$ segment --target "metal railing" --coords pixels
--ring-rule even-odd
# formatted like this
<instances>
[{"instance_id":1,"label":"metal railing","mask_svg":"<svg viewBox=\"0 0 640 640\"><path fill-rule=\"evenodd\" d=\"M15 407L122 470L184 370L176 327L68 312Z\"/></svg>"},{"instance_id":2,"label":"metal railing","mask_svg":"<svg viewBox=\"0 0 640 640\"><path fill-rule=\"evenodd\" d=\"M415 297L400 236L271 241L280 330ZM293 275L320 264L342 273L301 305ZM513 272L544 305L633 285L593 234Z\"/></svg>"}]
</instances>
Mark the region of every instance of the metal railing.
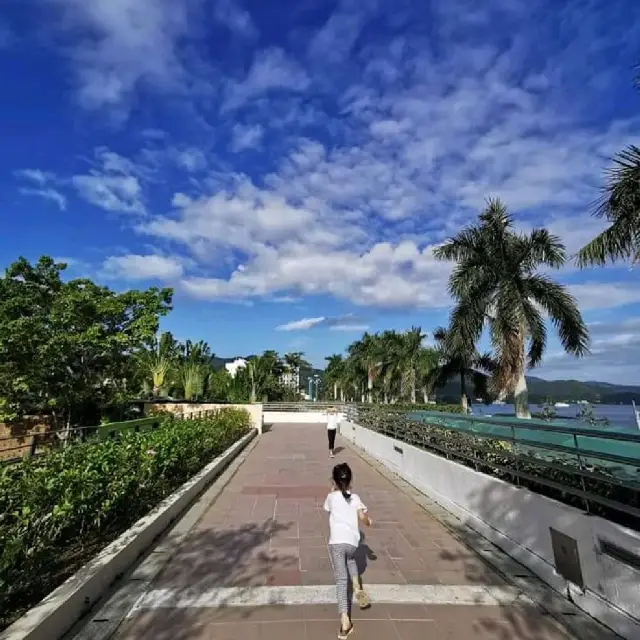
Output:
<instances>
[{"instance_id":1,"label":"metal railing","mask_svg":"<svg viewBox=\"0 0 640 640\"><path fill-rule=\"evenodd\" d=\"M159 427L163 418L161 414L127 421L108 423L97 426L89 426L55 429L5 436L0 437L0 464L16 462L25 457L31 457L80 442L85 442L93 438L97 441L116 438L125 433L140 433L154 430ZM174 418L187 420L204 417L218 410L209 410L195 411L188 414L174 414ZM3 443L12 443L5 447ZM10 441L16 441L15 445Z\"/></svg>"},{"instance_id":2,"label":"metal railing","mask_svg":"<svg viewBox=\"0 0 640 640\"><path fill-rule=\"evenodd\" d=\"M456 460L480 470L513 482L518 485L533 483L563 495L568 494L581 501L589 513L594 505L632 516L640 524L640 434L526 422L430 412L421 412L412 416L410 412L391 409L349 406L346 410L346 420L393 438ZM596 483L604 483L610 490L596 491ZM557 472L555 480L549 477L551 471ZM616 488L616 499L610 497ZM616 454L617 449L625 451Z\"/></svg>"},{"instance_id":3,"label":"metal railing","mask_svg":"<svg viewBox=\"0 0 640 640\"><path fill-rule=\"evenodd\" d=\"M271 402L263 403L263 411L298 412L324 412L333 406L339 411L343 411L346 405L339 402L315 401L317 402L308 401L303 402Z\"/></svg>"}]
</instances>

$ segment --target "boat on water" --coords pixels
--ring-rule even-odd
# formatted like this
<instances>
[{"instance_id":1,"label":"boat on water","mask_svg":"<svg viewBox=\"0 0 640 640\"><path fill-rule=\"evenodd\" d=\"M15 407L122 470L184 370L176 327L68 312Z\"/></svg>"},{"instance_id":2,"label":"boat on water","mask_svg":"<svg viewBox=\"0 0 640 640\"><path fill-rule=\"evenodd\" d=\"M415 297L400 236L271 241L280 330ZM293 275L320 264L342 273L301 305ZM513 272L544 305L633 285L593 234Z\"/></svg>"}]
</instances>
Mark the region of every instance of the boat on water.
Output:
<instances>
[{"instance_id":1,"label":"boat on water","mask_svg":"<svg viewBox=\"0 0 640 640\"><path fill-rule=\"evenodd\" d=\"M569 403L561 402L556 402L554 405L555 408L569 408L570 406L570 404Z\"/></svg>"}]
</instances>

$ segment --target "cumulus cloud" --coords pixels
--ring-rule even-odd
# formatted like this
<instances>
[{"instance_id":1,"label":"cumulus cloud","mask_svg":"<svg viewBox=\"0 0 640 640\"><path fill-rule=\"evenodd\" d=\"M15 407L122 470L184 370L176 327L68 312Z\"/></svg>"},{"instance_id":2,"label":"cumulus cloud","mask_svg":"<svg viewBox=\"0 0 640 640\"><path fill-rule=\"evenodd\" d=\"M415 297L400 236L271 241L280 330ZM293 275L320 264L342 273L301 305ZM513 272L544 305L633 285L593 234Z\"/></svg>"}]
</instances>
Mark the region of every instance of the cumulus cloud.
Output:
<instances>
[{"instance_id":1,"label":"cumulus cloud","mask_svg":"<svg viewBox=\"0 0 640 640\"><path fill-rule=\"evenodd\" d=\"M56 26L66 34L75 36L73 46L65 48L76 76L79 103L88 108L119 107L125 110L135 91L144 86L163 91L180 92L187 73L180 53L179 42L189 31L191 14L199 5L198 0L186 0L179 2L167 0L101 0L44 0L59 11Z\"/></svg>"},{"instance_id":2,"label":"cumulus cloud","mask_svg":"<svg viewBox=\"0 0 640 640\"><path fill-rule=\"evenodd\" d=\"M274 91L302 92L309 87L310 80L305 70L296 61L292 59L280 48L271 48L257 53L251 66L243 81L230 81L227 85L222 110L227 111L237 108L252 100Z\"/></svg>"},{"instance_id":3,"label":"cumulus cloud","mask_svg":"<svg viewBox=\"0 0 640 640\"><path fill-rule=\"evenodd\" d=\"M233 127L232 134L232 139L230 145L230 149L234 152L239 152L246 149L254 148L260 145L264 134L264 128L259 124L245 126L237 124Z\"/></svg>"},{"instance_id":4,"label":"cumulus cloud","mask_svg":"<svg viewBox=\"0 0 640 640\"><path fill-rule=\"evenodd\" d=\"M177 152L176 159L178 166L191 173L204 170L207 166L207 160L205 154L200 150L196 148L189 148Z\"/></svg>"},{"instance_id":5,"label":"cumulus cloud","mask_svg":"<svg viewBox=\"0 0 640 640\"><path fill-rule=\"evenodd\" d=\"M214 17L218 22L226 27L235 34L247 38L253 38L258 35L258 31L248 11L240 6L240 3L235 0L217 0L214 5Z\"/></svg>"},{"instance_id":6,"label":"cumulus cloud","mask_svg":"<svg viewBox=\"0 0 640 640\"><path fill-rule=\"evenodd\" d=\"M168 281L173 281L178 279L182 276L184 267L181 261L174 257L166 257L159 255L143 255L130 254L121 256L112 256L106 259L103 264L103 273L110 278L133 281L153 280Z\"/></svg>"},{"instance_id":7,"label":"cumulus cloud","mask_svg":"<svg viewBox=\"0 0 640 640\"><path fill-rule=\"evenodd\" d=\"M91 168L87 174L78 174L73 176L71 181L79 196L89 203L106 211L136 214L144 214L146 210L143 200L142 186L139 176L144 174L144 169L129 159L102 148L96 151L96 168Z\"/></svg>"}]
</instances>

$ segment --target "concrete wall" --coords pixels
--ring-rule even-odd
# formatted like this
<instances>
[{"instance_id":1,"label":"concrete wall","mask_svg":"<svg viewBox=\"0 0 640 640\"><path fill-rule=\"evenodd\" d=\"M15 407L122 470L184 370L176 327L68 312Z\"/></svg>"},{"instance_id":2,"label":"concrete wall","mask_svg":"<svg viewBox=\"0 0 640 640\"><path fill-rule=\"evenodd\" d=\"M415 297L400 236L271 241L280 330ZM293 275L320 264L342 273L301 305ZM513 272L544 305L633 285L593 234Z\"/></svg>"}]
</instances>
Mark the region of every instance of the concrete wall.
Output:
<instances>
[{"instance_id":1,"label":"concrete wall","mask_svg":"<svg viewBox=\"0 0 640 640\"><path fill-rule=\"evenodd\" d=\"M320 411L264 411L264 424L272 425L280 423L295 424L315 424L326 423L328 419L328 415L326 411L322 410ZM339 423L344 420L343 414L337 413Z\"/></svg>"},{"instance_id":2,"label":"concrete wall","mask_svg":"<svg viewBox=\"0 0 640 640\"><path fill-rule=\"evenodd\" d=\"M144 408L145 415L152 410L162 410L177 414L182 414L186 416L203 411L228 408L239 408L248 411L251 417L253 426L261 433L263 422L263 413L262 404L226 404L204 403L145 403Z\"/></svg>"},{"instance_id":3,"label":"concrete wall","mask_svg":"<svg viewBox=\"0 0 640 640\"><path fill-rule=\"evenodd\" d=\"M340 426L342 435L369 454L383 463L517 560L528 567L548 584L561 593L570 595L575 604L625 638L637 640L640 636L640 571L600 552L601 539L608 541L640 557L640 533L623 527L527 490L502 481L441 457L345 421ZM556 574L550 532L551 527L577 540L583 577L586 587L583 591ZM375 504L371 508L375 519Z\"/></svg>"}]
</instances>

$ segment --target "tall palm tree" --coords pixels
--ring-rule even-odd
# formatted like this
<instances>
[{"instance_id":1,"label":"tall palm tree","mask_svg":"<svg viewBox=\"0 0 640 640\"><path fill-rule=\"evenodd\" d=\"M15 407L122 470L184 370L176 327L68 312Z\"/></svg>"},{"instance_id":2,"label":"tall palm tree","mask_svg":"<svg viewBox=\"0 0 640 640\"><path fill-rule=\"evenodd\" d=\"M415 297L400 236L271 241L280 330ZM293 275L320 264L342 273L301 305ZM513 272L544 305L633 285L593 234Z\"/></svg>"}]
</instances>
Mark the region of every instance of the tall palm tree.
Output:
<instances>
[{"instance_id":1,"label":"tall palm tree","mask_svg":"<svg viewBox=\"0 0 640 640\"><path fill-rule=\"evenodd\" d=\"M460 382L460 405L466 413L469 407L469 401L467 393L467 381L471 380L475 396L486 396L486 373L491 373L495 371L496 365L489 353L480 354L474 345L469 345L449 334L448 330L442 327L437 327L432 334L436 342L437 366L428 374L427 381L430 388L443 386L452 379L458 377Z\"/></svg>"},{"instance_id":2,"label":"tall palm tree","mask_svg":"<svg viewBox=\"0 0 640 640\"><path fill-rule=\"evenodd\" d=\"M640 148L632 145L615 156L614 165L607 173L607 183L604 190L604 195L594 213L598 217L604 218L611 224L577 253L577 262L580 267L592 265L604 265L608 262L631 259L633 263L640 259Z\"/></svg>"},{"instance_id":3,"label":"tall palm tree","mask_svg":"<svg viewBox=\"0 0 640 640\"><path fill-rule=\"evenodd\" d=\"M325 371L324 382L326 387L333 386L333 400L338 401L338 389L343 394L344 372L344 361L342 355L338 354L335 354L324 359L327 360L328 364Z\"/></svg>"},{"instance_id":4,"label":"tall palm tree","mask_svg":"<svg viewBox=\"0 0 640 640\"><path fill-rule=\"evenodd\" d=\"M290 386L298 391L300 384L300 369L303 362L303 352L293 352L285 354L284 361L287 371L290 375Z\"/></svg>"},{"instance_id":5,"label":"tall palm tree","mask_svg":"<svg viewBox=\"0 0 640 640\"><path fill-rule=\"evenodd\" d=\"M416 375L418 387L422 391L424 405L429 401L429 395L432 391L433 387L431 383L432 372L437 370L439 362L439 356L437 350L431 347L421 347L418 353L416 367Z\"/></svg>"},{"instance_id":6,"label":"tall palm tree","mask_svg":"<svg viewBox=\"0 0 640 640\"><path fill-rule=\"evenodd\" d=\"M380 342L377 336L365 332L362 338L348 347L349 355L357 364L357 367L361 368L366 374L366 398L370 404L373 400L373 391L374 383L380 367Z\"/></svg>"},{"instance_id":7,"label":"tall palm tree","mask_svg":"<svg viewBox=\"0 0 640 640\"><path fill-rule=\"evenodd\" d=\"M497 367L493 377L494 390L514 392L517 417L529 418L525 368L539 365L545 351L547 336L545 314L549 317L557 330L564 349L575 356L581 356L588 352L588 331L575 300L562 286L536 270L542 266L559 269L566 261L564 244L545 229L536 229L527 235L514 232L512 218L505 205L498 200L489 200L477 223L465 229L436 249L435 254L438 259L456 261L456 265L449 281L449 290L456 303L451 315L447 344L448 350L470 349L478 343L486 324L496 356Z\"/></svg>"}]
</instances>

